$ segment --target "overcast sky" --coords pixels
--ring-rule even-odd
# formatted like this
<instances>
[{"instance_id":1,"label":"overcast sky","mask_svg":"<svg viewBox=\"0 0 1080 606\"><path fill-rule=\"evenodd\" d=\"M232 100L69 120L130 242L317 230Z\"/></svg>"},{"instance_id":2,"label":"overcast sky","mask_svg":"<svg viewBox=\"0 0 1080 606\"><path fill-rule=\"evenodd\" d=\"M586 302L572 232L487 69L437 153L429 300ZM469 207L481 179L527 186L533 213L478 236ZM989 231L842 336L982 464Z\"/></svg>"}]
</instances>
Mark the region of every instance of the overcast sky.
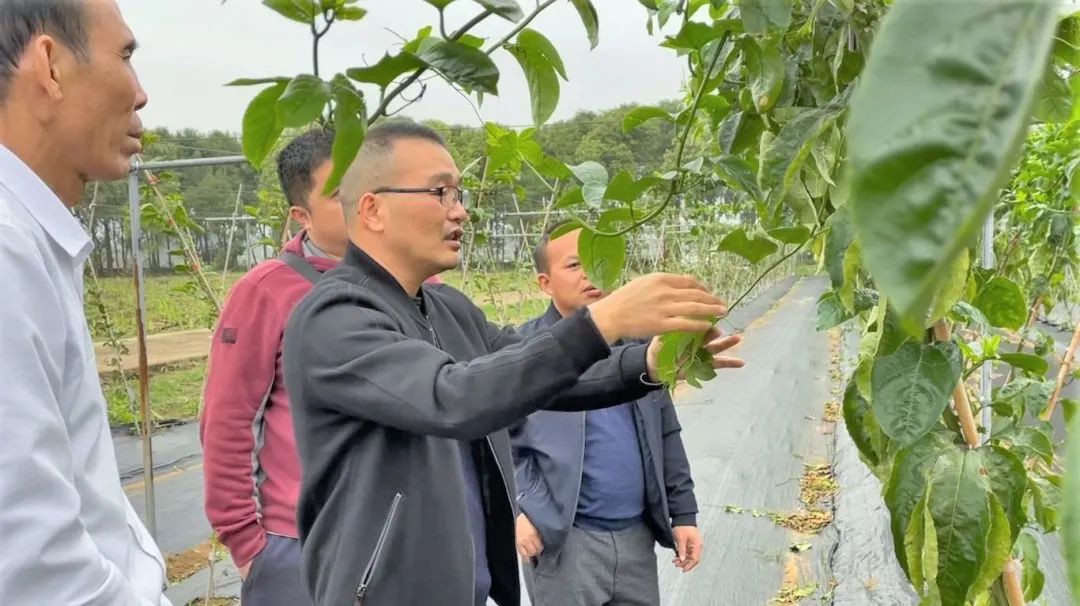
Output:
<instances>
[{"instance_id":1,"label":"overcast sky","mask_svg":"<svg viewBox=\"0 0 1080 606\"><path fill-rule=\"evenodd\" d=\"M134 63L151 101L141 114L146 127L217 129L239 132L244 107L259 89L223 87L224 83L239 77L290 76L311 70L311 37L304 25L287 20L252 0L166 0L118 0L124 15L140 44ZM559 0L529 25L550 38L562 55L570 81L563 82L559 107L553 119L566 118L583 109L603 109L630 102L651 102L679 95L685 67L671 50L658 47L660 37L650 37L645 28L646 11L631 0L593 0L600 15L600 45L590 53L586 33L570 1ZM370 11L363 21L336 23L320 46L322 76L374 62L400 41L394 32L411 39L420 27L436 22L437 11L422 0L362 0L359 4ZM480 111L485 119L516 125L531 122L528 89L518 63L503 50L494 55L501 72L498 97L486 97ZM435 118L453 123L473 125L479 122L468 104L440 80L431 80L424 98L404 113L418 119ZM447 9L448 29L455 28L474 15L479 5L471 0L457 0ZM506 33L513 24L492 16L471 32L494 40ZM527 13L534 0L521 0L522 7Z\"/></svg>"}]
</instances>

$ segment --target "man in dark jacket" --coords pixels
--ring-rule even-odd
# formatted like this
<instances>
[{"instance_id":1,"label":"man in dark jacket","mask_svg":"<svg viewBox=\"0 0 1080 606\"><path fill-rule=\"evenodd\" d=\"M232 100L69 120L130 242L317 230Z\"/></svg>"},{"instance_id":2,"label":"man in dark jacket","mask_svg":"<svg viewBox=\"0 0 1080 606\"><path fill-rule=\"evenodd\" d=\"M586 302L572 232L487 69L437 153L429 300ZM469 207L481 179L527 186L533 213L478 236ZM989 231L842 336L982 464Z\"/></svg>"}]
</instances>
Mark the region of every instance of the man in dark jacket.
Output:
<instances>
[{"instance_id":1,"label":"man in dark jacket","mask_svg":"<svg viewBox=\"0 0 1080 606\"><path fill-rule=\"evenodd\" d=\"M458 265L465 211L459 172L439 136L428 128L408 123L392 123L369 130L361 151L342 182L341 198L352 241L340 266L326 274L293 313L285 333L284 366L303 474L297 515L306 581L317 605L412 606L472 606L485 604L489 595L499 606L518 606L520 594L514 536L513 465L507 428L541 407L576 410L625 402L654 391L656 343L610 348L617 341L674 331L713 330L698 317L723 314L723 304L690 277L659 274L643 277L525 341L512 329L495 328L464 295L448 286L422 284L426 278ZM722 352L739 341L734 337L719 338L714 329L708 338L718 367L732 363Z\"/></svg>"},{"instance_id":2,"label":"man in dark jacket","mask_svg":"<svg viewBox=\"0 0 1080 606\"><path fill-rule=\"evenodd\" d=\"M637 400L608 408L578 413L538 411L510 430L516 465L518 493L517 545L520 556L530 563L534 606L654 606L660 602L654 543L676 550L675 564L685 572L697 566L703 543L696 525L697 505L689 466L674 406L666 391L654 391ZM552 301L547 313L518 329L525 337L547 328L604 296L587 278L578 255L579 229L551 239L551 229L539 241L534 255L539 285Z\"/></svg>"}]
</instances>

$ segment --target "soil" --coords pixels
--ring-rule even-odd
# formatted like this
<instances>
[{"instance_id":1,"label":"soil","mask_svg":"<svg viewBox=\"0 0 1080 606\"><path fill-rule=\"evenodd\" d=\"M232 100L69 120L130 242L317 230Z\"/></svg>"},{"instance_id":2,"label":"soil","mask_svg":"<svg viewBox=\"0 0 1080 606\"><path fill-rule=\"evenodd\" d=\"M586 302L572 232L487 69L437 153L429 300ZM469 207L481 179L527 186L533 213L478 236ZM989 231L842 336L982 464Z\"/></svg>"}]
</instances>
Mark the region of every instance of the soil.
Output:
<instances>
[{"instance_id":1,"label":"soil","mask_svg":"<svg viewBox=\"0 0 1080 606\"><path fill-rule=\"evenodd\" d=\"M147 354L149 368L156 368L167 365L205 358L208 354L212 332L206 328L197 330L161 333L147 336ZM125 371L133 371L138 369L138 355L136 339L121 339L121 344L126 351L118 353L115 348L106 343L95 343L95 349L99 373L106 374L116 371L115 360L119 356L120 368Z\"/></svg>"},{"instance_id":2,"label":"soil","mask_svg":"<svg viewBox=\"0 0 1080 606\"><path fill-rule=\"evenodd\" d=\"M208 539L202 543L188 550L166 556L167 576L170 584L178 583L208 565L210 552L212 547L212 541Z\"/></svg>"}]
</instances>

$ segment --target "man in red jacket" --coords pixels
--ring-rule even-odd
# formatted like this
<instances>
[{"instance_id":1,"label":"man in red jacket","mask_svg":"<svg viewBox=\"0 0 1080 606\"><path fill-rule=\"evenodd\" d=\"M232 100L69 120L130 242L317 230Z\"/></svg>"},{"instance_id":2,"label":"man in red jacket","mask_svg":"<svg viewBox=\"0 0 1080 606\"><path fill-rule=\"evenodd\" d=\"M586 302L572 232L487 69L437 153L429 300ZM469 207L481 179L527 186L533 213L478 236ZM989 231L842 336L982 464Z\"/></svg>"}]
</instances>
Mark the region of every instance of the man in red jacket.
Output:
<instances>
[{"instance_id":1,"label":"man in red jacket","mask_svg":"<svg viewBox=\"0 0 1080 606\"><path fill-rule=\"evenodd\" d=\"M243 576L242 599L246 606L311 604L300 573L301 552L294 518L300 483L300 470L288 397L285 391L280 360L283 329L293 307L311 288L319 273L336 266L346 247L348 239L340 201L322 193L331 171L332 132L317 129L298 136L283 149L278 158L278 175L293 218L304 230L286 244L281 257L258 264L237 282L225 303L210 350L200 429L204 453L205 510L208 519Z\"/></svg>"}]
</instances>

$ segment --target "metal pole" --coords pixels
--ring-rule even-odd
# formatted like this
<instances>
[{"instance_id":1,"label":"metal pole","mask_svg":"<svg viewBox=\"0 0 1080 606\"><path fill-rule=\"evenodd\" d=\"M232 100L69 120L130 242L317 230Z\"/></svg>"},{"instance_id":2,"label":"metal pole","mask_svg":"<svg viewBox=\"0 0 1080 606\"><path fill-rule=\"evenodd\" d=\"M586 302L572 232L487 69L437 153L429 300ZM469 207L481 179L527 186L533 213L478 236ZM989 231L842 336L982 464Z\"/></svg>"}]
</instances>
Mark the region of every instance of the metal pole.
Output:
<instances>
[{"instance_id":1,"label":"metal pole","mask_svg":"<svg viewBox=\"0 0 1080 606\"><path fill-rule=\"evenodd\" d=\"M991 400L991 363L985 362L981 368L981 375L980 388L982 409L981 414L981 424L983 428L982 443L984 444L989 440L992 420ZM993 243L994 235L994 217L991 212L984 223L982 238L982 244L980 258L982 269L992 269L995 263Z\"/></svg>"},{"instance_id":2,"label":"metal pole","mask_svg":"<svg viewBox=\"0 0 1080 606\"><path fill-rule=\"evenodd\" d=\"M146 526L151 536L156 540L156 513L153 466L152 439L152 426L149 399L149 377L146 347L145 308L145 288L140 248L141 232L141 203L137 167L137 162L133 161L128 181L131 228L131 248L133 260L133 274L137 297L136 304L136 321L137 335L141 433L143 452L143 478L146 512Z\"/></svg>"}]
</instances>

